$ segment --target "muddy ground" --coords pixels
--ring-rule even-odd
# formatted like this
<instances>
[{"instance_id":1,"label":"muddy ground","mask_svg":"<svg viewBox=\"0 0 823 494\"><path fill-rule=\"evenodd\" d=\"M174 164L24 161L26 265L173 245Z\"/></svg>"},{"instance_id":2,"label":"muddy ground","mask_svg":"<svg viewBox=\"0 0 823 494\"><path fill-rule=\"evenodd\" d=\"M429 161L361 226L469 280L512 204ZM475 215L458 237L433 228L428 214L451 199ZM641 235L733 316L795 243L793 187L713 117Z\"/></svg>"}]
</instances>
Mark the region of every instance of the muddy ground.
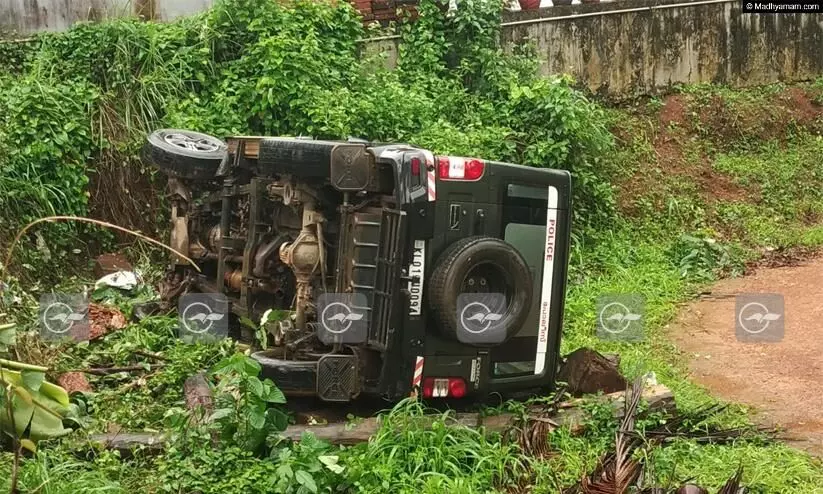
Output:
<instances>
[{"instance_id":1,"label":"muddy ground","mask_svg":"<svg viewBox=\"0 0 823 494\"><path fill-rule=\"evenodd\" d=\"M723 280L712 287L711 293L688 305L669 329L672 340L688 357L690 370L695 380L719 398L752 406L756 412L755 419L764 424L785 427L785 436L789 443L818 456L823 456L823 256L785 267L760 267L746 277ZM748 293L776 293L784 295L785 311L785 332L782 340L774 343L754 343L739 341L735 331L736 310L735 295Z\"/></svg>"}]
</instances>

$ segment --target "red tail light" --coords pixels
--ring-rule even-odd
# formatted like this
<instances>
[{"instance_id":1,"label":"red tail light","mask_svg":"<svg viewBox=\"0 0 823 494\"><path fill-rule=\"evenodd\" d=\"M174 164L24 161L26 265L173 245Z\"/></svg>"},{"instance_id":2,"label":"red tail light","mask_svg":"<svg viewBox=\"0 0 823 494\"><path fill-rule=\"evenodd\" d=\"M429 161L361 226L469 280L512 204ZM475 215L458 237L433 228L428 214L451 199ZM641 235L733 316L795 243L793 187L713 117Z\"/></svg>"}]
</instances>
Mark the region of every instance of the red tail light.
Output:
<instances>
[{"instance_id":1,"label":"red tail light","mask_svg":"<svg viewBox=\"0 0 823 494\"><path fill-rule=\"evenodd\" d=\"M419 157L414 157L410 159L411 169L411 174L414 176L419 176L420 174L421 161Z\"/></svg>"},{"instance_id":2,"label":"red tail light","mask_svg":"<svg viewBox=\"0 0 823 494\"><path fill-rule=\"evenodd\" d=\"M472 158L468 158L445 156L441 156L437 158L438 162L438 174L441 180L459 180L472 181L480 179L483 175L485 166L483 161Z\"/></svg>"},{"instance_id":3,"label":"red tail light","mask_svg":"<svg viewBox=\"0 0 823 494\"><path fill-rule=\"evenodd\" d=\"M422 394L423 398L462 398L466 395L467 389L466 383L462 378L456 377L440 378L426 377L422 383Z\"/></svg>"},{"instance_id":4,"label":"red tail light","mask_svg":"<svg viewBox=\"0 0 823 494\"><path fill-rule=\"evenodd\" d=\"M454 398L463 398L466 394L466 384L464 380L460 378L449 378L449 384L448 382L449 391L449 395Z\"/></svg>"},{"instance_id":5,"label":"red tail light","mask_svg":"<svg viewBox=\"0 0 823 494\"><path fill-rule=\"evenodd\" d=\"M434 378L425 378L422 383L422 396L425 398L430 398L433 396L434 382Z\"/></svg>"}]
</instances>

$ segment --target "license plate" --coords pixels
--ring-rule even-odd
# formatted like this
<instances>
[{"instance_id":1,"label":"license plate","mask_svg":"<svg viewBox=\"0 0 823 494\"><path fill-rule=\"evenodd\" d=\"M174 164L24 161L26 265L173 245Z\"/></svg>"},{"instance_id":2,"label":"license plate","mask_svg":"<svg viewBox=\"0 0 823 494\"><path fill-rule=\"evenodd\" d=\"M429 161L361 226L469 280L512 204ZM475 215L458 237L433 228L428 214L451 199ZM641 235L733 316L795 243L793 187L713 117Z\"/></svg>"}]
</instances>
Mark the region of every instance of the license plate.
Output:
<instances>
[{"instance_id":1,"label":"license plate","mask_svg":"<svg viewBox=\"0 0 823 494\"><path fill-rule=\"evenodd\" d=\"M422 310L423 282L425 267L425 252L426 242L423 240L415 240L412 258L408 273L411 280L409 281L408 288L410 295L410 300L409 315L420 315Z\"/></svg>"}]
</instances>

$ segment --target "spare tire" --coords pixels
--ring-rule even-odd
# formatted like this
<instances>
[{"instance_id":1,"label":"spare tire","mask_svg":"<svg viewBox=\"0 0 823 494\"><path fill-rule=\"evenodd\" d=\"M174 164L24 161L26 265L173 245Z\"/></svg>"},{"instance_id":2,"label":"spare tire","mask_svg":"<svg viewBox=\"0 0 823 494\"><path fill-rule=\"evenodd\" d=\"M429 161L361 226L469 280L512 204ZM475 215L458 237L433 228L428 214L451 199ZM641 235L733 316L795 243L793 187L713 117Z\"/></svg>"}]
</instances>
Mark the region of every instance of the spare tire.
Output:
<instances>
[{"instance_id":1,"label":"spare tire","mask_svg":"<svg viewBox=\"0 0 823 494\"><path fill-rule=\"evenodd\" d=\"M228 146L222 141L209 135L186 130L172 129L162 129L154 132L149 135L143 151L144 158L166 174L177 177L191 179L206 179L213 178L220 165L228 155Z\"/></svg>"},{"instance_id":2,"label":"spare tire","mask_svg":"<svg viewBox=\"0 0 823 494\"><path fill-rule=\"evenodd\" d=\"M528 318L533 296L533 283L531 273L521 254L511 245L500 239L481 236L476 236L458 240L444 251L436 264L428 286L428 303L435 322L444 336L477 346L490 346L503 343L519 331ZM460 316L471 303L480 306L493 306L486 313L494 313L494 330L498 333L481 336L466 327Z\"/></svg>"}]
</instances>

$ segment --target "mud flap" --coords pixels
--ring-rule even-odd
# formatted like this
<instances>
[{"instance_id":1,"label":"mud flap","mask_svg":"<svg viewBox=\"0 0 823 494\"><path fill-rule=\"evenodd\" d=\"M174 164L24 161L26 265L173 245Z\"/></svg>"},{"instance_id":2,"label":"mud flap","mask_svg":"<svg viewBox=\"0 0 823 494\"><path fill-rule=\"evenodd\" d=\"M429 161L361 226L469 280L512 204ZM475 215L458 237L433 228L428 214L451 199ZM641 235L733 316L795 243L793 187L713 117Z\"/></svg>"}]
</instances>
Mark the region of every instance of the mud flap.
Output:
<instances>
[{"instance_id":1,"label":"mud flap","mask_svg":"<svg viewBox=\"0 0 823 494\"><path fill-rule=\"evenodd\" d=\"M318 359L317 368L317 395L321 400L335 402L346 402L355 398L360 392L360 385L358 373L357 357L353 355L327 355Z\"/></svg>"}]
</instances>

